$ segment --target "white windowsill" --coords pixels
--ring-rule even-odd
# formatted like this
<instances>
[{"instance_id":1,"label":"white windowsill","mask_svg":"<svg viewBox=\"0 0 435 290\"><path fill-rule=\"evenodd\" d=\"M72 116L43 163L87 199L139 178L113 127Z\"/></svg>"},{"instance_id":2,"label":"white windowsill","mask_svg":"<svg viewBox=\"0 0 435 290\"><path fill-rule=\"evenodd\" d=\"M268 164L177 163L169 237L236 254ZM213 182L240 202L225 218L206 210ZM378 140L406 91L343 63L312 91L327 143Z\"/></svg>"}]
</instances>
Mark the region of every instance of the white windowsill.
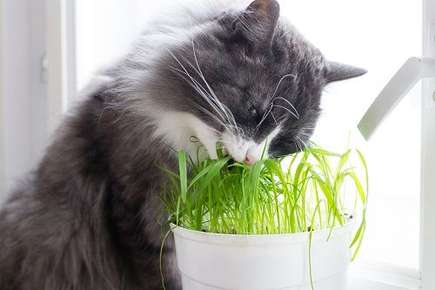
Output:
<instances>
[{"instance_id":1,"label":"white windowsill","mask_svg":"<svg viewBox=\"0 0 435 290\"><path fill-rule=\"evenodd\" d=\"M349 290L417 290L421 289L421 278L420 273L416 270L403 268L391 265L379 263L357 262L350 267Z\"/></svg>"},{"instance_id":2,"label":"white windowsill","mask_svg":"<svg viewBox=\"0 0 435 290\"><path fill-rule=\"evenodd\" d=\"M355 278L350 283L350 285L349 290L410 290L410 289L393 286L385 284L379 282L375 282L363 279Z\"/></svg>"}]
</instances>

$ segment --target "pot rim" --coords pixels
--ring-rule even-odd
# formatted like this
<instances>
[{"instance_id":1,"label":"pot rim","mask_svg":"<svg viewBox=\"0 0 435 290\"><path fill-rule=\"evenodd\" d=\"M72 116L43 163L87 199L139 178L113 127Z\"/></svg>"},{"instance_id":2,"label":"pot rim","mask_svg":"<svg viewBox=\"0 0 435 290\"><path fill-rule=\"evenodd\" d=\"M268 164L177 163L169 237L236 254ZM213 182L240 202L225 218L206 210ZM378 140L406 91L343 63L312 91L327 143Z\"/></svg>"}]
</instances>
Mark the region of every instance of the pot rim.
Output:
<instances>
[{"instance_id":1,"label":"pot rim","mask_svg":"<svg viewBox=\"0 0 435 290\"><path fill-rule=\"evenodd\" d=\"M204 232L195 230L188 229L171 223L170 226L171 231L175 234L189 239L211 240L215 239L223 241L238 241L236 240L251 241L284 240L288 241L289 239L298 240L309 240L310 232L285 233L281 234L228 234ZM355 224L355 218L348 218L347 222L343 225L336 226L332 231L331 240L337 234L341 232L347 232L351 231ZM331 228L321 229L323 230L312 231L312 239L318 239L324 237L329 237L331 232Z\"/></svg>"}]
</instances>

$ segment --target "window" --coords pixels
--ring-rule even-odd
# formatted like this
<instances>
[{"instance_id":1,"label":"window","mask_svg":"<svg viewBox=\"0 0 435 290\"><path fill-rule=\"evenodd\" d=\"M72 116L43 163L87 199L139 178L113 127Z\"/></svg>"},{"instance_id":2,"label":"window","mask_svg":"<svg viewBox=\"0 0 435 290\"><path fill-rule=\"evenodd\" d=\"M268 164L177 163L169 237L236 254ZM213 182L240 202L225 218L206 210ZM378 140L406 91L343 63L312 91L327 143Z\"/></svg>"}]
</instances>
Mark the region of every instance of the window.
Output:
<instances>
[{"instance_id":1,"label":"window","mask_svg":"<svg viewBox=\"0 0 435 290\"><path fill-rule=\"evenodd\" d=\"M76 10L77 24L76 28L77 44L77 84L80 89L85 85L94 71L106 65L111 63L118 57L122 56L139 35L149 17L158 6L159 2L153 4L148 1L134 0L127 3L115 0L96 0L92 1L80 0L76 0Z\"/></svg>"}]
</instances>

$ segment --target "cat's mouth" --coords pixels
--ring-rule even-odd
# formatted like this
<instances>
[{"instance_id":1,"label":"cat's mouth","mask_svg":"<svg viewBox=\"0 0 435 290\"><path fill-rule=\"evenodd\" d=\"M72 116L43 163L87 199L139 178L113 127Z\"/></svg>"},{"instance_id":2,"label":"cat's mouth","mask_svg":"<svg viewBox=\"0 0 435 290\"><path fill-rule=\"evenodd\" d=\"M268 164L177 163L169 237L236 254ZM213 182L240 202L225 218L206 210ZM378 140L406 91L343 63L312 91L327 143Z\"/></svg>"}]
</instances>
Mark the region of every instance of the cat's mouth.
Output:
<instances>
[{"instance_id":1,"label":"cat's mouth","mask_svg":"<svg viewBox=\"0 0 435 290\"><path fill-rule=\"evenodd\" d=\"M219 154L222 156L229 156L234 162L243 163L248 165L252 165L258 161L259 161L261 156L257 156L256 152L258 151L258 145L251 141L252 142L244 142L233 144L227 144L223 143L218 146Z\"/></svg>"}]
</instances>

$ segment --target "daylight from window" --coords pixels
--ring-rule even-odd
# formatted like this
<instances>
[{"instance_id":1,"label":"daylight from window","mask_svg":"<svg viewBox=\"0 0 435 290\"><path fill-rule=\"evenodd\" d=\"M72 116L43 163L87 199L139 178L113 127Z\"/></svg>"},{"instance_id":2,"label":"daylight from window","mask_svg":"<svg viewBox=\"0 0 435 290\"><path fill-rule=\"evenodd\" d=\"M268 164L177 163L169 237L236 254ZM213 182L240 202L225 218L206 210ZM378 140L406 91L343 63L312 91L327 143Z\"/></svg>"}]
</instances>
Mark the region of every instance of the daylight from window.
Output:
<instances>
[{"instance_id":1,"label":"daylight from window","mask_svg":"<svg viewBox=\"0 0 435 290\"><path fill-rule=\"evenodd\" d=\"M316 132L315 141L328 148L342 150L349 144L361 149L366 155L369 163L371 187L369 200L368 231L361 259L365 262L414 270L419 269L419 239L420 227L419 223L420 161L420 100L421 90L418 85L406 98L377 132L373 139L366 143L357 131L356 126L366 109L393 75L409 56L421 56L421 5L419 1L409 0L399 1L389 0L383 1L331 0L329 1L285 1L283 10L302 33L331 59L356 65L366 68L370 73L363 78L352 80L337 86L332 85L326 89L323 100L323 115ZM386 36L390 41L382 41Z\"/></svg>"}]
</instances>

